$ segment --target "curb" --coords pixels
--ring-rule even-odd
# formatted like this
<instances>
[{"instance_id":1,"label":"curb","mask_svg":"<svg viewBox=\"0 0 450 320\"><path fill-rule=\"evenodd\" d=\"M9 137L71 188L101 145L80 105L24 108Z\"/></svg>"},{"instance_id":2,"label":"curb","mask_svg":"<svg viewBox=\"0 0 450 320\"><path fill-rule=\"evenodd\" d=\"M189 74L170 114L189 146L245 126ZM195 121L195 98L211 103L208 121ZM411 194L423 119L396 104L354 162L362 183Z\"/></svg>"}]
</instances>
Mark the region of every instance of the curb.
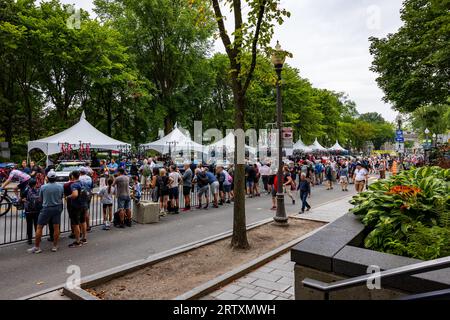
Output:
<instances>
[{"instance_id":1,"label":"curb","mask_svg":"<svg viewBox=\"0 0 450 320\"><path fill-rule=\"evenodd\" d=\"M173 299L174 300L193 300L198 299L246 275L252 271L264 265L290 250L295 245L319 231L327 225L325 225L285 244L237 268L203 284Z\"/></svg>"},{"instance_id":2,"label":"curb","mask_svg":"<svg viewBox=\"0 0 450 320\"><path fill-rule=\"evenodd\" d=\"M58 285L50 288L39 291L16 299L14 300L28 300L44 295L54 291L56 291L64 288L64 285Z\"/></svg>"},{"instance_id":3,"label":"curb","mask_svg":"<svg viewBox=\"0 0 450 320\"><path fill-rule=\"evenodd\" d=\"M92 295L88 292L80 288L76 288L70 289L68 287L64 287L63 290L64 295L65 295L73 300L101 300L96 297Z\"/></svg>"}]
</instances>

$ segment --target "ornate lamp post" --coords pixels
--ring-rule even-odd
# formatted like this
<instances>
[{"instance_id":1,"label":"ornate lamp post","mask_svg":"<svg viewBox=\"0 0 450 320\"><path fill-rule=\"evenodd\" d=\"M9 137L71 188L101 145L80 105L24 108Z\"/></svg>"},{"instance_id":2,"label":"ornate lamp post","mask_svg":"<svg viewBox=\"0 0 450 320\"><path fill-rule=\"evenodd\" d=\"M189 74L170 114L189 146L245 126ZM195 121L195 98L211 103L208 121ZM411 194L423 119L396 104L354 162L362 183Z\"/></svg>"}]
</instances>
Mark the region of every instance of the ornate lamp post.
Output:
<instances>
[{"instance_id":1,"label":"ornate lamp post","mask_svg":"<svg viewBox=\"0 0 450 320\"><path fill-rule=\"evenodd\" d=\"M399 131L402 130L402 119L401 114L398 114L396 118L397 124L397 128ZM402 153L399 153L399 159L400 165L403 161Z\"/></svg>"},{"instance_id":2,"label":"ornate lamp post","mask_svg":"<svg viewBox=\"0 0 450 320\"><path fill-rule=\"evenodd\" d=\"M279 225L286 226L288 225L288 218L286 215L284 200L283 185L283 173L282 150L283 149L282 142L282 111L281 88L281 74L286 57L291 55L290 54L282 50L280 45L278 41L274 51L273 50L271 59L277 74L277 82L276 86L277 92L277 121L276 123L278 131L278 157L277 188L277 208L276 215L273 220Z\"/></svg>"},{"instance_id":3,"label":"ornate lamp post","mask_svg":"<svg viewBox=\"0 0 450 320\"><path fill-rule=\"evenodd\" d=\"M169 154L172 159L172 151L174 151L175 151L176 145L180 142L176 141L168 141L165 143L169 145ZM173 145L173 150L172 150L171 146Z\"/></svg>"},{"instance_id":4,"label":"ornate lamp post","mask_svg":"<svg viewBox=\"0 0 450 320\"><path fill-rule=\"evenodd\" d=\"M427 156L428 144L429 137L430 131L427 127L424 132L425 134L425 146L424 150L425 154L425 162L428 162Z\"/></svg>"}]
</instances>

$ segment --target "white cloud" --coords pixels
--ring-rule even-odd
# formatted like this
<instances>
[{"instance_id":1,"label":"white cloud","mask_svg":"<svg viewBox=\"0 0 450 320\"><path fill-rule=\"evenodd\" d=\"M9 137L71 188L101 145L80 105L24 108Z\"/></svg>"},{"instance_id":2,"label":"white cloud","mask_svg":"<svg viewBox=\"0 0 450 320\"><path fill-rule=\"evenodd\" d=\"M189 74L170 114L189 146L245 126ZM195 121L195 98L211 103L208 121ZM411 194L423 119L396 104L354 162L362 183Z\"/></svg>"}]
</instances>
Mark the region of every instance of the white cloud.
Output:
<instances>
[{"instance_id":1,"label":"white cloud","mask_svg":"<svg viewBox=\"0 0 450 320\"><path fill-rule=\"evenodd\" d=\"M359 113L370 112L379 112L387 119L391 121L395 119L395 113L382 101L383 93L376 84L376 75L369 70L372 59L369 52L369 43L368 38L372 36L381 37L394 32L401 26L400 11L402 0L360 0L356 1L340 0L282 0L282 6L290 11L292 15L281 27L277 27L273 41L279 40L283 47L295 56L287 62L300 70L302 76L307 78L317 87L338 91L345 91L357 104ZM78 6L87 9L92 13L92 0L61 0L66 3L74 3ZM215 49L223 52L223 45L219 39L215 44ZM231 24L232 20L226 23Z\"/></svg>"}]
</instances>

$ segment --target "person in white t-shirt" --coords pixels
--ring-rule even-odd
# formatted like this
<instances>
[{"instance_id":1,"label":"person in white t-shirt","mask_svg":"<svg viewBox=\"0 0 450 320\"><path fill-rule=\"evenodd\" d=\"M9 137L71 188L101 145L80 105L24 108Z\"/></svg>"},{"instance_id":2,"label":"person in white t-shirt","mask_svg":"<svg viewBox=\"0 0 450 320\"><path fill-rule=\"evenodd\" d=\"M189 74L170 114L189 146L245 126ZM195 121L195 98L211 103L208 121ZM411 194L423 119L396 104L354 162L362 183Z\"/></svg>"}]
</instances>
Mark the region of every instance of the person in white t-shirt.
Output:
<instances>
[{"instance_id":1,"label":"person in white t-shirt","mask_svg":"<svg viewBox=\"0 0 450 320\"><path fill-rule=\"evenodd\" d=\"M269 194L270 192L268 184L270 173L271 171L269 166L265 163L264 163L259 170L263 182L264 190Z\"/></svg>"},{"instance_id":2,"label":"person in white t-shirt","mask_svg":"<svg viewBox=\"0 0 450 320\"><path fill-rule=\"evenodd\" d=\"M171 165L173 166L170 166L169 181L169 196L171 207L173 211L173 213L179 213L179 184L183 182L182 177L177 168L175 165Z\"/></svg>"},{"instance_id":3,"label":"person in white t-shirt","mask_svg":"<svg viewBox=\"0 0 450 320\"><path fill-rule=\"evenodd\" d=\"M364 186L368 186L368 170L363 167L362 166L360 162L357 162L356 168L353 175L353 180L355 184L355 188L358 193L362 192L364 190Z\"/></svg>"},{"instance_id":4,"label":"person in white t-shirt","mask_svg":"<svg viewBox=\"0 0 450 320\"><path fill-rule=\"evenodd\" d=\"M148 161L148 163L151 169L153 169L156 165L154 161L153 162L153 158L149 158Z\"/></svg>"}]
</instances>

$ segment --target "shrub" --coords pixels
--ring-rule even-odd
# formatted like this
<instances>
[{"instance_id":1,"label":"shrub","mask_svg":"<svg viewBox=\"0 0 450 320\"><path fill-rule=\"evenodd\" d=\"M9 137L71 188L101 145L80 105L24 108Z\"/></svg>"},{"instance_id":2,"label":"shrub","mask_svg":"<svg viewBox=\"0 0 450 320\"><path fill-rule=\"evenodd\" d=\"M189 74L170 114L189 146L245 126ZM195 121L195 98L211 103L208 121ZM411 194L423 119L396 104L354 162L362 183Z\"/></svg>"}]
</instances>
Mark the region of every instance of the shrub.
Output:
<instances>
[{"instance_id":1,"label":"shrub","mask_svg":"<svg viewBox=\"0 0 450 320\"><path fill-rule=\"evenodd\" d=\"M450 255L450 169L444 169L437 167L425 167L402 172L398 175L373 183L366 192L356 195L350 202L356 206L350 211L358 216L369 231L364 243L365 247L374 250L425 260L434 259Z\"/></svg>"}]
</instances>

